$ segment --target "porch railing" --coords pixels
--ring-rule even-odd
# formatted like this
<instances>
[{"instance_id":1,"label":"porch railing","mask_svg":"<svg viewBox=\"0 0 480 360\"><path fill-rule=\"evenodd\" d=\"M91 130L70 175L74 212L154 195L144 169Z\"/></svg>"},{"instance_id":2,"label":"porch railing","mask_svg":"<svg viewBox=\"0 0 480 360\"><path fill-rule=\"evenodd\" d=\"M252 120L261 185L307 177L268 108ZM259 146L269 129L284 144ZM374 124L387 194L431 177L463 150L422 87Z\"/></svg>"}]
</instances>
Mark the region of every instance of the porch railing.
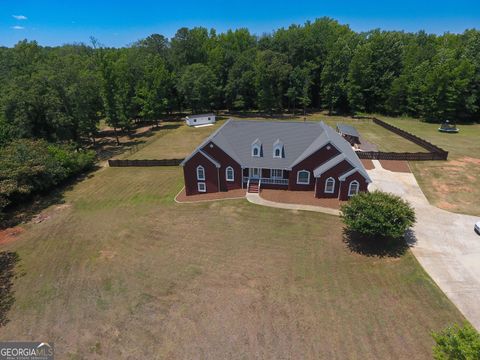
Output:
<instances>
[{"instance_id":1,"label":"porch railing","mask_svg":"<svg viewBox=\"0 0 480 360\"><path fill-rule=\"evenodd\" d=\"M243 179L247 184L247 188L251 178L262 183L260 184L268 184L279 185L283 185L287 186L288 184L288 179L284 179L266 178L254 178L244 177Z\"/></svg>"}]
</instances>

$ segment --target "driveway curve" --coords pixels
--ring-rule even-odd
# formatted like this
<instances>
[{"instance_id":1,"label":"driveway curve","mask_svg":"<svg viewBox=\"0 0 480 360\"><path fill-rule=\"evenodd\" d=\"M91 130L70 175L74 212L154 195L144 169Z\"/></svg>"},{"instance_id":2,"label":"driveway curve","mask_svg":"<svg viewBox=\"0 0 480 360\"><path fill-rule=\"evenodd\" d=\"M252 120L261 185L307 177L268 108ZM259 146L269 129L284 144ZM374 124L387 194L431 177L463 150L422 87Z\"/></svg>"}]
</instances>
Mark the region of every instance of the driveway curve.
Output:
<instances>
[{"instance_id":1,"label":"driveway curve","mask_svg":"<svg viewBox=\"0 0 480 360\"><path fill-rule=\"evenodd\" d=\"M383 169L378 161L373 161L375 169L367 170L373 182L370 187L396 194L409 201L416 209L417 222L413 230L417 242L412 246L412 251L420 263L431 277L476 329L480 331L480 237L474 232L473 227L478 218L472 216L453 213L435 207L430 204L420 188L413 174L393 172Z\"/></svg>"}]
</instances>

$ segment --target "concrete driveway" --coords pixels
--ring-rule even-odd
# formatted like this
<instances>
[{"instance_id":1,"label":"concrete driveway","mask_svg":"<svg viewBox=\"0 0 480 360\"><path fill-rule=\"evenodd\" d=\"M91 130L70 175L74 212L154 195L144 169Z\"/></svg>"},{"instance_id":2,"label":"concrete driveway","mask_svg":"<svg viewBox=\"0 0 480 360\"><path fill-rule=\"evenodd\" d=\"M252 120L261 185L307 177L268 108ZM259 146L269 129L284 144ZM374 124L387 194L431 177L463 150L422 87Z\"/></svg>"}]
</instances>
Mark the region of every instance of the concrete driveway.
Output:
<instances>
[{"instance_id":1,"label":"concrete driveway","mask_svg":"<svg viewBox=\"0 0 480 360\"><path fill-rule=\"evenodd\" d=\"M478 218L471 216L452 213L435 207L430 204L421 190L413 174L393 172L383 169L378 161L374 161L375 169L367 170L373 182L370 187L396 194L409 201L415 207L417 218L417 223L414 228L416 242L412 249L415 256L427 272L449 298L472 324L476 329L480 331L480 236L474 232L473 227Z\"/></svg>"}]
</instances>

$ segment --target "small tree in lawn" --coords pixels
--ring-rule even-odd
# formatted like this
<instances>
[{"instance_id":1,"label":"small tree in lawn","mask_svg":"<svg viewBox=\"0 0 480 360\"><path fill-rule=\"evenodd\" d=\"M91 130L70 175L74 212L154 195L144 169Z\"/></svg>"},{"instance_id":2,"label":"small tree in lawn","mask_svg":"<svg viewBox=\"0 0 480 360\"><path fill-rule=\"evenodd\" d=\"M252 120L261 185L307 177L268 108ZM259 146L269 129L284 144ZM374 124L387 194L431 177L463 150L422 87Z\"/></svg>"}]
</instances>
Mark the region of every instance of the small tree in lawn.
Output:
<instances>
[{"instance_id":1,"label":"small tree in lawn","mask_svg":"<svg viewBox=\"0 0 480 360\"><path fill-rule=\"evenodd\" d=\"M432 335L436 343L434 347L434 358L438 360L475 360L480 359L480 334L469 324L465 324L463 328L456 325L452 326L438 333L433 333Z\"/></svg>"},{"instance_id":2,"label":"small tree in lawn","mask_svg":"<svg viewBox=\"0 0 480 360\"><path fill-rule=\"evenodd\" d=\"M406 230L415 223L415 214L414 210L408 202L395 195L378 191L361 193L351 198L349 202L341 207L342 217L348 231L356 233L369 238L383 238L398 239L403 237Z\"/></svg>"}]
</instances>

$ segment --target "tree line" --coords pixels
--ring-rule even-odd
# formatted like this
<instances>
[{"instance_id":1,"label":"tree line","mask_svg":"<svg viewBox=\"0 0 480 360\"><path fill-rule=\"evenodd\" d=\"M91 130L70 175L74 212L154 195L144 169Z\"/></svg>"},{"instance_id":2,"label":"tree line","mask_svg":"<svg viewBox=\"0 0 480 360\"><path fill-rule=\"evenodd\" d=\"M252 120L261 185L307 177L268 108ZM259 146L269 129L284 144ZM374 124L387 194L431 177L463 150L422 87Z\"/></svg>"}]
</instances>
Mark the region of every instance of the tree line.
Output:
<instances>
[{"instance_id":1,"label":"tree line","mask_svg":"<svg viewBox=\"0 0 480 360\"><path fill-rule=\"evenodd\" d=\"M415 33L376 30L358 33L330 18L322 18L314 21L279 29L270 34L256 36L244 28L221 33L201 27L179 29L171 39L159 34L154 34L123 48L107 48L94 38L87 44L70 44L54 47L43 47L34 41L20 41L13 48L0 47L0 210L38 191L44 191L91 166L94 160L92 153L81 150L92 144L99 135L99 124L104 122L112 128L118 139L117 130L129 132L138 120L156 123L167 114L218 110L276 112L305 112L309 109L326 109L332 113L377 113L393 115L409 115L429 121L451 120L477 123L480 119L480 31L468 30L461 34L432 35L422 31Z\"/></svg>"},{"instance_id":2,"label":"tree line","mask_svg":"<svg viewBox=\"0 0 480 360\"><path fill-rule=\"evenodd\" d=\"M446 34L439 36L423 32L413 33L376 30L358 33L332 19L322 18L315 21L279 29L271 34L256 37L246 29L230 30L220 34L202 27L179 29L171 40L156 33L125 48L106 48L93 38L91 44L66 45L58 47L41 47L34 41L21 41L12 48L0 48L0 145L19 138L40 138L50 141L71 141L78 144L95 140L101 118L115 129L130 130L136 119L156 121L166 114L174 112L195 112L227 109L235 111L258 110L271 113L282 111L305 111L309 108L321 108L338 113L354 113L363 112L415 116L430 121L450 119L458 121L478 121L480 116L480 32L469 29L462 34Z\"/></svg>"}]
</instances>

